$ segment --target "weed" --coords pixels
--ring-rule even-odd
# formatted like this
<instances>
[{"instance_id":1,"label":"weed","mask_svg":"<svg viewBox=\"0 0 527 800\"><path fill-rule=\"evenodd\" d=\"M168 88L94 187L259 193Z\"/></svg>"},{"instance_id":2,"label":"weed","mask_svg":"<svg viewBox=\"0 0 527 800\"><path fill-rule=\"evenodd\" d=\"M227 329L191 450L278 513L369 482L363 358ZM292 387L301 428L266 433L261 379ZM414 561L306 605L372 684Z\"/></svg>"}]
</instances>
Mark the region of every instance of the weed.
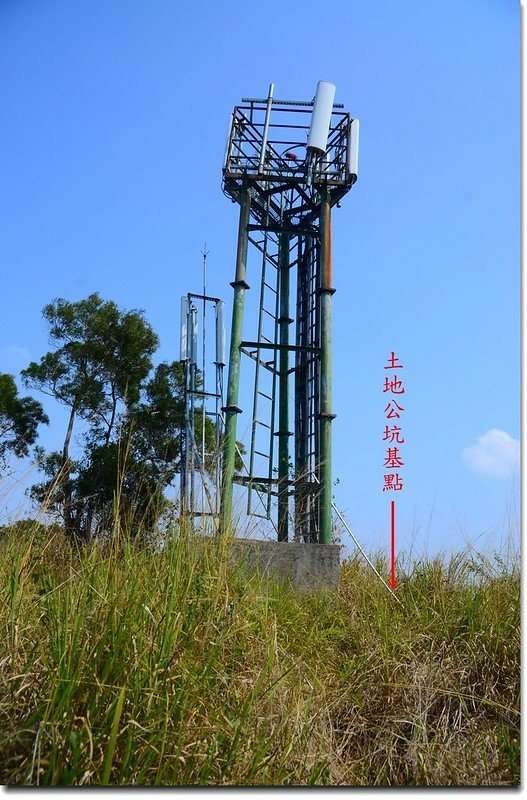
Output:
<instances>
[{"instance_id":1,"label":"weed","mask_svg":"<svg viewBox=\"0 0 527 800\"><path fill-rule=\"evenodd\" d=\"M414 561L399 578L399 606L363 562L353 558L343 564L339 592L308 596L242 571L229 556L229 539L198 537L178 530L161 552L138 546L121 531L118 543L71 548L59 531L27 526L11 535L5 530L0 545L1 627L6 647L0 669L0 781L13 785L517 785L519 781L519 573L514 565L463 554L450 560Z\"/></svg>"}]
</instances>

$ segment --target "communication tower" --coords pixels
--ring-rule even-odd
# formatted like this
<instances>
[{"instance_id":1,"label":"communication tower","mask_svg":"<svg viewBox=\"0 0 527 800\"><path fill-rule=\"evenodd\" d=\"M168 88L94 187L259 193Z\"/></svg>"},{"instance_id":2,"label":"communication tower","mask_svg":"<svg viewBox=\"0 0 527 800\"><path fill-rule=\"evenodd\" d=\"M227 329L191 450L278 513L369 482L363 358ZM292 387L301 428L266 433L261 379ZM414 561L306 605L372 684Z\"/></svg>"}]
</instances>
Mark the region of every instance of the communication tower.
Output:
<instances>
[{"instance_id":1,"label":"communication tower","mask_svg":"<svg viewBox=\"0 0 527 800\"><path fill-rule=\"evenodd\" d=\"M293 520L294 540L330 544L332 535L331 424L335 416L332 407L332 352L331 309L333 292L331 265L331 211L357 180L359 122L334 102L335 86L327 81L319 81L314 101L275 101L273 83L264 99L243 98L231 114L223 170L223 192L240 205L233 307L226 403L220 526L223 531L231 529L234 482L246 486L248 514L261 514L261 505L254 500L265 492L264 516L274 522L280 542L289 540L290 520ZM247 475L236 475L235 465L241 367L247 362L252 362L253 387ZM247 334L244 322L245 298L249 289L248 258L256 255L259 301L251 332Z\"/></svg>"}]
</instances>

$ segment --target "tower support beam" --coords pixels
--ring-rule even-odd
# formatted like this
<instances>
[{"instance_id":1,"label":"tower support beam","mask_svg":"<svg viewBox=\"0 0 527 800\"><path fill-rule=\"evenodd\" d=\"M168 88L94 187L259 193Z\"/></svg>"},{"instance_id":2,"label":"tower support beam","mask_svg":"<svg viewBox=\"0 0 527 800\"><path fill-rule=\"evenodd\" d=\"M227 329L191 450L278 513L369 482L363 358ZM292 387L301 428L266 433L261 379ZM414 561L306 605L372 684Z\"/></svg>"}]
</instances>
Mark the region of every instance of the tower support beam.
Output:
<instances>
[{"instance_id":1,"label":"tower support beam","mask_svg":"<svg viewBox=\"0 0 527 800\"><path fill-rule=\"evenodd\" d=\"M332 296L336 290L332 286L331 241L331 210L327 187L323 188L321 202L320 233L320 334L321 338L320 377L320 411L319 415L320 449L319 475L320 485L320 526L319 541L323 544L330 544L332 540L332 509L331 424L335 416L332 412Z\"/></svg>"},{"instance_id":2,"label":"tower support beam","mask_svg":"<svg viewBox=\"0 0 527 800\"><path fill-rule=\"evenodd\" d=\"M220 519L220 533L231 532L232 524L233 483L235 471L237 416L241 409L237 407L239 393L240 371L240 362L245 292L249 287L246 281L248 242L248 227L251 204L251 187L246 183L242 189L238 235L235 281L230 284L234 287L228 381L225 414L225 431Z\"/></svg>"},{"instance_id":3,"label":"tower support beam","mask_svg":"<svg viewBox=\"0 0 527 800\"><path fill-rule=\"evenodd\" d=\"M289 430L289 327L292 321L289 315L290 271L289 260L290 237L289 233L281 233L279 240L279 311L280 315L278 319L280 340L279 363L279 395L278 466L278 541L288 541L289 518L288 507L289 487L288 483L289 473L289 438L292 434Z\"/></svg>"}]
</instances>

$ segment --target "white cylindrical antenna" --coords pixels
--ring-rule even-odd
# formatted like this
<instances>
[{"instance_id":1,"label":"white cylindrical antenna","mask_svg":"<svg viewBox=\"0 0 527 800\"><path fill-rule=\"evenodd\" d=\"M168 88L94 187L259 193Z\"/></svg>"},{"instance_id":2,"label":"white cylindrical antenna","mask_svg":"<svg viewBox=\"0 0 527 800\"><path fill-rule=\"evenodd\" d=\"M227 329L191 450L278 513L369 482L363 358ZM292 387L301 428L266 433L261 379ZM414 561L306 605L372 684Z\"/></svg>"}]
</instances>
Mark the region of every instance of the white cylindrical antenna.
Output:
<instances>
[{"instance_id":1,"label":"white cylindrical antenna","mask_svg":"<svg viewBox=\"0 0 527 800\"><path fill-rule=\"evenodd\" d=\"M354 118L351 122L349 135L347 167L349 174L358 177L358 159L359 137L359 120Z\"/></svg>"},{"instance_id":2,"label":"white cylindrical antenna","mask_svg":"<svg viewBox=\"0 0 527 800\"><path fill-rule=\"evenodd\" d=\"M191 305L190 310L190 354L189 354L191 363L197 364L198 352L198 321L197 308L193 305Z\"/></svg>"},{"instance_id":3,"label":"white cylindrical antenna","mask_svg":"<svg viewBox=\"0 0 527 800\"><path fill-rule=\"evenodd\" d=\"M307 144L307 148L313 150L323 153L326 149L330 126L336 88L334 84L327 81L319 81L317 87L314 103L311 125L309 132Z\"/></svg>"},{"instance_id":4,"label":"white cylindrical antenna","mask_svg":"<svg viewBox=\"0 0 527 800\"><path fill-rule=\"evenodd\" d=\"M189 357L188 348L188 315L189 311L188 302L188 296L181 297L181 308L180 331L180 361L187 361Z\"/></svg>"},{"instance_id":5,"label":"white cylindrical antenna","mask_svg":"<svg viewBox=\"0 0 527 800\"><path fill-rule=\"evenodd\" d=\"M216 359L215 363L219 366L225 366L225 333L223 317L224 319L224 305L223 301L216 301Z\"/></svg>"}]
</instances>

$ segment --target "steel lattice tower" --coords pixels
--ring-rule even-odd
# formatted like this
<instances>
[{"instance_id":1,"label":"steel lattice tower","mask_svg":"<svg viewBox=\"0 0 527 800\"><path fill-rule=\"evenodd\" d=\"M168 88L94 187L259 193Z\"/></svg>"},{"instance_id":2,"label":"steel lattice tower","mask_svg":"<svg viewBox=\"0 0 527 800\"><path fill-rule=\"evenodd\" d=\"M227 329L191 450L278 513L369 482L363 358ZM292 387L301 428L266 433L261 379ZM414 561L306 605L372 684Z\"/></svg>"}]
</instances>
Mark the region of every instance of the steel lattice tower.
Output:
<instances>
[{"instance_id":1,"label":"steel lattice tower","mask_svg":"<svg viewBox=\"0 0 527 800\"><path fill-rule=\"evenodd\" d=\"M331 309L333 292L331 266L331 208L341 200L357 179L358 122L333 101L336 87L321 80L313 102L275 101L271 84L267 99L244 99L232 112L223 169L223 192L240 206L233 308L226 406L221 499L221 530L228 531L231 525L234 482L247 486L247 513L256 513L263 504L264 516L273 520L280 542L289 540L290 517L294 519L294 540L331 544L331 481L332 365ZM237 423L242 355L253 361L254 377L248 475L238 476L235 469ZM243 336L244 309L248 283L247 266L249 248L259 251L259 303L254 333L249 339ZM290 458L290 438L294 436L294 464ZM276 520L271 498L277 497Z\"/></svg>"}]
</instances>

